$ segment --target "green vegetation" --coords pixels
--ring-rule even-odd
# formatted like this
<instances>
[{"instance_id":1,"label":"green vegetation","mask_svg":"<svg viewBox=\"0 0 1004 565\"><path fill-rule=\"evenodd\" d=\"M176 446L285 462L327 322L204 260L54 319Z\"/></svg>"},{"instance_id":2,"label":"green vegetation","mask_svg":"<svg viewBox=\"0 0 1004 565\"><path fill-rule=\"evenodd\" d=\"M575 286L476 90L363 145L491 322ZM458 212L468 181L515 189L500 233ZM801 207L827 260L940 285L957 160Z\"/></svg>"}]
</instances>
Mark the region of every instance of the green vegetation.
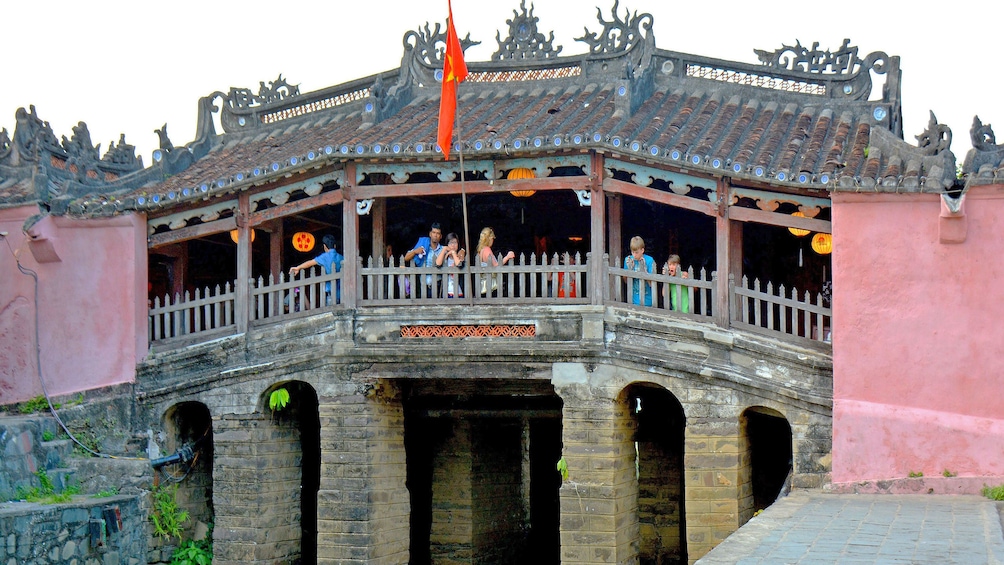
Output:
<instances>
[{"instance_id":1,"label":"green vegetation","mask_svg":"<svg viewBox=\"0 0 1004 565\"><path fill-rule=\"evenodd\" d=\"M104 490L100 491L93 496L96 498L105 498L115 496L119 494L119 488L114 486Z\"/></svg>"},{"instance_id":2,"label":"green vegetation","mask_svg":"<svg viewBox=\"0 0 1004 565\"><path fill-rule=\"evenodd\" d=\"M189 518L189 514L178 505L176 496L178 488L177 483L167 487L154 486L152 492L153 506L150 518L154 525L154 534L165 539L176 538L180 541L182 537L182 529Z\"/></svg>"},{"instance_id":3,"label":"green vegetation","mask_svg":"<svg viewBox=\"0 0 1004 565\"><path fill-rule=\"evenodd\" d=\"M48 402L44 396L37 396L18 405L18 411L22 414L32 414L46 411L50 408ZM60 408L59 404L53 402L53 408Z\"/></svg>"},{"instance_id":4,"label":"green vegetation","mask_svg":"<svg viewBox=\"0 0 1004 565\"><path fill-rule=\"evenodd\" d=\"M271 393L269 399L269 408L273 411L282 410L288 403L290 399L290 395L287 389L283 388L279 388Z\"/></svg>"},{"instance_id":5,"label":"green vegetation","mask_svg":"<svg viewBox=\"0 0 1004 565\"><path fill-rule=\"evenodd\" d=\"M29 502L45 504L53 504L69 502L73 496L80 492L79 486L75 485L69 485L60 493L56 493L54 483L43 468L34 474L39 479L40 487L33 487L29 489L24 487L18 487L16 497L21 500Z\"/></svg>"},{"instance_id":6,"label":"green vegetation","mask_svg":"<svg viewBox=\"0 0 1004 565\"><path fill-rule=\"evenodd\" d=\"M943 472L943 476L947 478L956 477L958 473L954 472L953 472L946 468Z\"/></svg>"},{"instance_id":7,"label":"green vegetation","mask_svg":"<svg viewBox=\"0 0 1004 565\"><path fill-rule=\"evenodd\" d=\"M51 441L55 438L55 434L51 431L49 430L45 430L42 435L42 439L47 442Z\"/></svg>"},{"instance_id":8,"label":"green vegetation","mask_svg":"<svg viewBox=\"0 0 1004 565\"><path fill-rule=\"evenodd\" d=\"M920 478L924 476L923 472L915 471L910 471L908 475L908 477L913 478Z\"/></svg>"},{"instance_id":9,"label":"green vegetation","mask_svg":"<svg viewBox=\"0 0 1004 565\"><path fill-rule=\"evenodd\" d=\"M557 462L556 467L557 471L560 473L563 482L568 480L569 475L568 470L567 463L563 457Z\"/></svg>"},{"instance_id":10,"label":"green vegetation","mask_svg":"<svg viewBox=\"0 0 1004 565\"><path fill-rule=\"evenodd\" d=\"M999 501L1004 501L1004 484L993 487L985 486L982 490L982 494L986 497L992 500Z\"/></svg>"},{"instance_id":11,"label":"green vegetation","mask_svg":"<svg viewBox=\"0 0 1004 565\"><path fill-rule=\"evenodd\" d=\"M170 565L211 565L213 553L212 540L212 524L210 524L208 533L205 539L196 541L190 540L183 542L173 553Z\"/></svg>"}]
</instances>

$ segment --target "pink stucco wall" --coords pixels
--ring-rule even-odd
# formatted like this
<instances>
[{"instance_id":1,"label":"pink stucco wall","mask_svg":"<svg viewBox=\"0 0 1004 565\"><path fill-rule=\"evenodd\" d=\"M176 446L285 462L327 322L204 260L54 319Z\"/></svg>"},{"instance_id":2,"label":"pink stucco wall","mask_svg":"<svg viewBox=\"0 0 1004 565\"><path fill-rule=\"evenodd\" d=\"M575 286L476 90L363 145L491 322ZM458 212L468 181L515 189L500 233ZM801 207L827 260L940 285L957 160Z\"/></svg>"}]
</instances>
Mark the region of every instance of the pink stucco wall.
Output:
<instances>
[{"instance_id":1,"label":"pink stucco wall","mask_svg":"<svg viewBox=\"0 0 1004 565\"><path fill-rule=\"evenodd\" d=\"M963 217L943 218L941 198L937 195L842 193L833 194L834 272L833 331L834 390L832 479L834 483L903 478L912 471L938 477L946 470L961 476L1004 475L1004 402L1000 401L1004 380L1004 253L1004 185L973 187L964 199ZM962 243L946 243L961 234L965 233Z\"/></svg>"},{"instance_id":2,"label":"pink stucco wall","mask_svg":"<svg viewBox=\"0 0 1004 565\"><path fill-rule=\"evenodd\" d=\"M146 290L147 264L145 219L134 215L84 221L60 217L46 217L32 227L29 235L22 233L23 220L39 211L36 206L0 210L0 230L8 233L6 242L0 243L0 404L25 400L42 394L35 358L35 292L32 278L20 272L7 243L17 252L22 265L38 274L38 310L41 368L46 387L52 396L134 381L136 363L146 355Z\"/></svg>"}]
</instances>

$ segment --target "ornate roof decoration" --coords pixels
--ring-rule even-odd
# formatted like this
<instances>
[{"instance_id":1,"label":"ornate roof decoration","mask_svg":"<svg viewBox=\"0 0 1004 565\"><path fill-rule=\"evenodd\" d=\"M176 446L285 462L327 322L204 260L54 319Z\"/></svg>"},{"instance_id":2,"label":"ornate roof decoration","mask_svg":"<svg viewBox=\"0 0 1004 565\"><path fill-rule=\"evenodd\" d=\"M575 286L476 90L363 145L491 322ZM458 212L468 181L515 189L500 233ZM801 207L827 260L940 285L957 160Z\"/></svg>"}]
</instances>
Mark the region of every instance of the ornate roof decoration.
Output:
<instances>
[{"instance_id":1,"label":"ornate roof decoration","mask_svg":"<svg viewBox=\"0 0 1004 565\"><path fill-rule=\"evenodd\" d=\"M625 9L625 15L622 21L617 15L619 0L615 0L614 5L611 10L612 21L605 21L600 8L597 8L597 19L603 26L602 32L596 34L590 33L588 28L584 28L585 35L574 40L586 43L590 46L590 54L613 53L619 53L631 50L638 44L646 40L646 36L650 37L654 19L648 12L638 15L637 11L632 15L629 9Z\"/></svg>"},{"instance_id":2,"label":"ornate roof decoration","mask_svg":"<svg viewBox=\"0 0 1004 565\"><path fill-rule=\"evenodd\" d=\"M961 170L968 175L967 184L987 184L1004 181L1004 144L997 146L994 132L990 124L983 124L977 115L974 119L970 132L973 148L968 152Z\"/></svg>"},{"instance_id":3,"label":"ornate roof decoration","mask_svg":"<svg viewBox=\"0 0 1004 565\"><path fill-rule=\"evenodd\" d=\"M430 67L442 68L446 42L446 32L442 28L441 24L437 22L431 30L428 22L417 31L407 31L402 39L406 51L405 58L414 57L418 61ZM480 44L480 42L471 40L469 32L465 37L460 40L462 50L466 52L469 47Z\"/></svg>"},{"instance_id":4,"label":"ornate roof decoration","mask_svg":"<svg viewBox=\"0 0 1004 565\"><path fill-rule=\"evenodd\" d=\"M3 128L0 132L0 164L6 161L10 155L12 150L12 146L7 129Z\"/></svg>"},{"instance_id":5,"label":"ornate roof decoration","mask_svg":"<svg viewBox=\"0 0 1004 565\"><path fill-rule=\"evenodd\" d=\"M974 115L974 120L970 132L972 145L976 149L983 151L989 151L999 149L996 144L995 137L991 124L984 125L978 117Z\"/></svg>"},{"instance_id":6,"label":"ornate roof decoration","mask_svg":"<svg viewBox=\"0 0 1004 565\"><path fill-rule=\"evenodd\" d=\"M231 108L238 109L250 108L256 106L261 106L281 101L299 95L299 85L289 85L280 73L276 80L269 82L267 87L261 80L257 96L248 88L239 88L231 87L229 92L225 99L226 104Z\"/></svg>"},{"instance_id":7,"label":"ornate roof decoration","mask_svg":"<svg viewBox=\"0 0 1004 565\"><path fill-rule=\"evenodd\" d=\"M69 157L87 161L97 161L100 153L100 144L93 145L86 122L80 121L77 125L70 128L73 132L69 141L64 134L62 137L62 146Z\"/></svg>"},{"instance_id":8,"label":"ornate roof decoration","mask_svg":"<svg viewBox=\"0 0 1004 565\"><path fill-rule=\"evenodd\" d=\"M915 136L918 141L918 146L925 155L937 155L950 149L952 138L952 133L950 127L944 124L939 124L933 111L930 111L930 117L927 129L919 135Z\"/></svg>"},{"instance_id":9,"label":"ornate roof decoration","mask_svg":"<svg viewBox=\"0 0 1004 565\"><path fill-rule=\"evenodd\" d=\"M117 147L114 142L109 143L109 147L101 161L107 165L118 166L132 170L142 168L142 157L135 156L135 146L128 144L125 140L124 132L120 137Z\"/></svg>"},{"instance_id":10,"label":"ornate roof decoration","mask_svg":"<svg viewBox=\"0 0 1004 565\"><path fill-rule=\"evenodd\" d=\"M561 45L554 49L552 45L554 37L553 30L545 41L543 34L538 31L537 23L540 19L533 15L533 3L528 13L525 6L525 0L521 0L520 8L522 13L513 10L514 18L506 21L509 26L509 34L506 40L502 41L497 31L496 40L500 48L492 55L491 59L500 61L507 60L548 59L557 57L562 49Z\"/></svg>"},{"instance_id":11,"label":"ornate roof decoration","mask_svg":"<svg viewBox=\"0 0 1004 565\"><path fill-rule=\"evenodd\" d=\"M863 59L858 57L858 48L849 44L850 40L845 38L840 48L832 52L828 50L819 50L819 42L813 42L811 49L805 47L797 40L795 46L784 45L779 49L772 52L757 49L753 50L763 65L772 69L835 77L846 77L846 81L841 82L840 87L829 89L826 94L833 98L848 98L856 100L867 100L871 92L871 72L878 74L892 73L896 75L887 82L883 90L883 100L899 99L898 72L898 57L889 57L885 52L873 52Z\"/></svg>"},{"instance_id":12,"label":"ornate roof decoration","mask_svg":"<svg viewBox=\"0 0 1004 565\"><path fill-rule=\"evenodd\" d=\"M17 125L15 129L14 142L15 151L19 160L28 161L37 161L39 151L42 147L61 151L61 147L49 123L38 118L34 105L29 105L30 110L26 112L23 107L18 109L15 114Z\"/></svg>"}]
</instances>

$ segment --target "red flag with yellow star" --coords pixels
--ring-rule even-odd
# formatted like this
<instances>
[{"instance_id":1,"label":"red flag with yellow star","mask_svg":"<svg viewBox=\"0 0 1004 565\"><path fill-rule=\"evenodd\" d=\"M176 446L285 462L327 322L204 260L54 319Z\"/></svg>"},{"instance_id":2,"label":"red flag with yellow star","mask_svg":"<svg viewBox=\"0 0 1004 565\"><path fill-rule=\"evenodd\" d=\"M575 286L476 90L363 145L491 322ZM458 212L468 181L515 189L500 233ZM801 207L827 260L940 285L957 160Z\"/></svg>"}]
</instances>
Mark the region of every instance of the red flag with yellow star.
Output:
<instances>
[{"instance_id":1,"label":"red flag with yellow star","mask_svg":"<svg viewBox=\"0 0 1004 565\"><path fill-rule=\"evenodd\" d=\"M446 160L448 160L452 143L454 120L456 113L456 98L457 84L467 78L468 72L463 55L463 51L454 24L451 2L448 0L448 7L449 13L442 83L442 91L439 115L438 135L437 139Z\"/></svg>"}]
</instances>

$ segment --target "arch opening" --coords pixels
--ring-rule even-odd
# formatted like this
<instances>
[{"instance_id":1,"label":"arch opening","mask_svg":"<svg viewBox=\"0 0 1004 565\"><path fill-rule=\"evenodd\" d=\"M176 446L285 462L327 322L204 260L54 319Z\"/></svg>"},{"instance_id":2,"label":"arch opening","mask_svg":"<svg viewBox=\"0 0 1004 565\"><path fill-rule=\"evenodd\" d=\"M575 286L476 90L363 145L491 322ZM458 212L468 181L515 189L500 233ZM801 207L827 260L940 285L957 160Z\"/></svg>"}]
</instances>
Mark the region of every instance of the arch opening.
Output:
<instances>
[{"instance_id":1,"label":"arch opening","mask_svg":"<svg viewBox=\"0 0 1004 565\"><path fill-rule=\"evenodd\" d=\"M214 446L211 414L207 406L199 402L188 401L175 404L168 408L162 417L162 424L165 436L164 447L169 454L181 454L186 449L191 449L190 461L185 455L178 463L168 463L158 468L165 482L177 485L176 499L179 506L188 512L190 518L184 527L183 539L201 540L208 534L210 525L214 522L215 513L213 503L213 468Z\"/></svg>"},{"instance_id":2,"label":"arch opening","mask_svg":"<svg viewBox=\"0 0 1004 565\"><path fill-rule=\"evenodd\" d=\"M762 407L749 407L742 413L741 420L742 434L745 445L742 464L744 482L747 486L741 490L742 501L740 507L744 515L740 523L745 523L754 513L769 506L790 488L793 467L792 430L786 418L780 413L774 410Z\"/></svg>"}]
</instances>

